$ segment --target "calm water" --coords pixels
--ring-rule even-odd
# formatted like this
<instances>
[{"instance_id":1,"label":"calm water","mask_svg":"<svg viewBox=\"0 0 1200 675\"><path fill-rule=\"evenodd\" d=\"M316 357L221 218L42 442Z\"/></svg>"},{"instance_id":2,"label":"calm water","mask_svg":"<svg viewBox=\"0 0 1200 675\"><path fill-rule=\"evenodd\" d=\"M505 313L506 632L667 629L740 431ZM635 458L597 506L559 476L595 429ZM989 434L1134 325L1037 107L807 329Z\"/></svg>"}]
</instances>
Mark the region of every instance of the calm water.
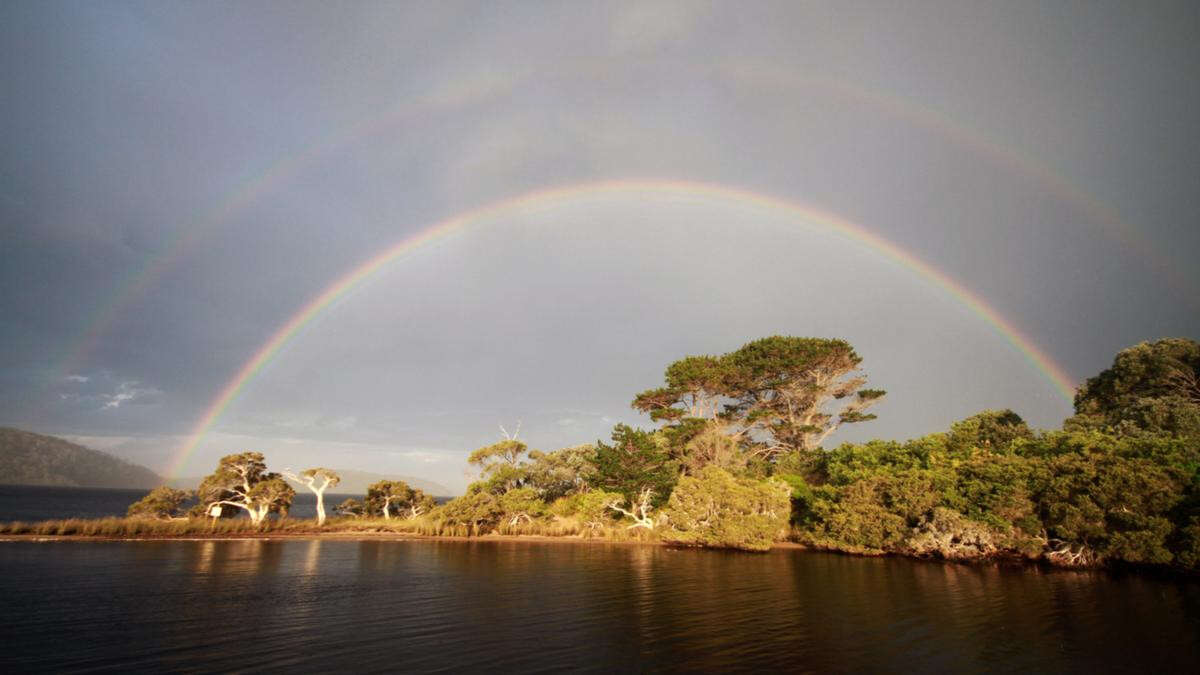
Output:
<instances>
[{"instance_id":1,"label":"calm water","mask_svg":"<svg viewBox=\"0 0 1200 675\"><path fill-rule=\"evenodd\" d=\"M114 516L124 516L129 505L144 497L150 490L0 485L0 522L76 518L96 518ZM291 517L306 518L315 517L315 496L310 492L297 492L290 513ZM326 512L332 514L332 507L351 496L361 499L363 495L325 494Z\"/></svg>"},{"instance_id":2,"label":"calm water","mask_svg":"<svg viewBox=\"0 0 1200 675\"><path fill-rule=\"evenodd\" d=\"M761 669L800 671L1191 671L1200 660L1200 584L1138 576L955 566L894 559L868 559L787 550L761 555L634 546L499 542L242 540L211 541L0 543L0 670L234 670L373 671L585 669L590 671Z\"/></svg>"}]
</instances>

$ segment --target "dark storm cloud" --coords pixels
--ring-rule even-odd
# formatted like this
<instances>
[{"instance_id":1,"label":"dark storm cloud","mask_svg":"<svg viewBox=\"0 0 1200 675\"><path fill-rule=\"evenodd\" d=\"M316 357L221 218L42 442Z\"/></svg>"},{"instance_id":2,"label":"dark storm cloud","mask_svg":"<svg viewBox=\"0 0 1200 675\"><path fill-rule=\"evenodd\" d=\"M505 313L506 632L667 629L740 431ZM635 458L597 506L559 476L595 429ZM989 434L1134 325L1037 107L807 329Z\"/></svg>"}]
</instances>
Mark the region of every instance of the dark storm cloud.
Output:
<instances>
[{"instance_id":1,"label":"dark storm cloud","mask_svg":"<svg viewBox=\"0 0 1200 675\"><path fill-rule=\"evenodd\" d=\"M378 251L451 214L530 190L590 180L653 177L729 184L822 206L899 244L985 298L1078 378L1097 372L1120 347L1143 339L1200 333L1194 298L1200 275L1189 259L1200 246L1196 119L1200 119L1198 11L1194 5L915 3L909 6L655 3L542 4L114 3L9 3L0 8L0 315L0 423L85 436L161 467L222 387L277 328L330 282ZM766 332L842 332L864 352L870 374L894 394L869 435L915 435L983 405L1011 405L1042 425L1066 414L1041 377L979 319L877 255L813 236L774 235L727 204L706 204L723 222L688 230L703 215L649 202L564 209L557 229L507 219L416 256L346 300L286 349L221 419L194 472L229 444L250 443L318 461L323 446L362 469L383 462L460 483L461 452L493 439L496 424L523 418L531 441L548 446L593 440L618 420L639 421L626 406L632 392L655 383L667 361L688 352L723 351ZM945 354L960 372L953 392L937 387L955 376L929 367ZM766 262L789 272L770 284L758 277Z\"/></svg>"}]
</instances>

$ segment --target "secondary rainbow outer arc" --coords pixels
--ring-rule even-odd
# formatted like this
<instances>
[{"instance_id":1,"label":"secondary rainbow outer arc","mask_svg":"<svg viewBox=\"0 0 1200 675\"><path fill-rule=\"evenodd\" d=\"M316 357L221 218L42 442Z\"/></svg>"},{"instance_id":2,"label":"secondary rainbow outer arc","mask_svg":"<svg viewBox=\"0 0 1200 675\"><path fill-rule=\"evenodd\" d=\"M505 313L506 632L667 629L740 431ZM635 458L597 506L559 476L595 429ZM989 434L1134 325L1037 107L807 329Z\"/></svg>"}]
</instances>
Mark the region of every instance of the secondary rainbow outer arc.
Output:
<instances>
[{"instance_id":1,"label":"secondary rainbow outer arc","mask_svg":"<svg viewBox=\"0 0 1200 675\"><path fill-rule=\"evenodd\" d=\"M590 196L649 193L659 196L693 196L726 199L784 212L815 224L825 226L853 240L861 242L940 287L984 320L1053 383L1056 390L1068 401L1073 400L1074 388L1072 378L1014 325L972 291L888 240L840 216L809 205L724 185L674 181L607 181L538 190L489 204L438 222L420 232L393 245L367 260L338 279L306 304L277 330L239 370L214 399L168 468L167 476L174 476L198 446L200 442L249 381L267 365L287 342L320 313L391 262L472 223L507 213Z\"/></svg>"}]
</instances>

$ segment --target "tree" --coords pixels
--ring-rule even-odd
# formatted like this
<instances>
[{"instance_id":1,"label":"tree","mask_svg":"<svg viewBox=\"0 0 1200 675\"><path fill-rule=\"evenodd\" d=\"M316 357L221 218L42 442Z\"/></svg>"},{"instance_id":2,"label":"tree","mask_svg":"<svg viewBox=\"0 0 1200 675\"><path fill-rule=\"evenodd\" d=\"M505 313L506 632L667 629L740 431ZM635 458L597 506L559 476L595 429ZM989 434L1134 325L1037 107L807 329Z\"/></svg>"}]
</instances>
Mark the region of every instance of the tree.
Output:
<instances>
[{"instance_id":1,"label":"tree","mask_svg":"<svg viewBox=\"0 0 1200 675\"><path fill-rule=\"evenodd\" d=\"M1068 429L1110 429L1122 434L1145 432L1200 436L1200 343L1190 339L1172 338L1142 343L1118 352L1111 367L1089 379L1078 389L1075 399L1075 416L1067 420L1064 427Z\"/></svg>"},{"instance_id":2,"label":"tree","mask_svg":"<svg viewBox=\"0 0 1200 675\"><path fill-rule=\"evenodd\" d=\"M270 512L282 512L289 507L295 493L279 474L267 472L262 453L246 452L222 457L216 470L202 481L197 492L205 513L211 513L214 506L230 506L245 510L255 526L261 524Z\"/></svg>"},{"instance_id":3,"label":"tree","mask_svg":"<svg viewBox=\"0 0 1200 675\"><path fill-rule=\"evenodd\" d=\"M729 395L732 384L731 364L727 356L717 357L705 355L686 357L669 365L664 374L666 387L648 390L637 395L632 404L635 409L649 414L654 421L677 422L686 418L717 419L723 398Z\"/></svg>"},{"instance_id":4,"label":"tree","mask_svg":"<svg viewBox=\"0 0 1200 675\"><path fill-rule=\"evenodd\" d=\"M166 486L158 486L141 499L128 507L127 514L130 517L152 518L168 520L180 517L179 513L183 503L187 500L190 495L187 491L173 489Z\"/></svg>"},{"instance_id":5,"label":"tree","mask_svg":"<svg viewBox=\"0 0 1200 675\"><path fill-rule=\"evenodd\" d=\"M521 461L528 449L526 444L513 438L480 448L472 452L468 458L468 463L480 470L482 488L497 494L522 486L527 478L527 469L525 464Z\"/></svg>"},{"instance_id":6,"label":"tree","mask_svg":"<svg viewBox=\"0 0 1200 675\"><path fill-rule=\"evenodd\" d=\"M358 518L367 515L367 510L364 504L359 500L352 498L347 498L334 508L334 513L338 515Z\"/></svg>"},{"instance_id":7,"label":"tree","mask_svg":"<svg viewBox=\"0 0 1200 675\"><path fill-rule=\"evenodd\" d=\"M735 402L727 407L727 416L740 425L743 433L761 432L764 441L758 452L769 457L791 451L816 449L842 425L875 419L875 415L863 412L884 397L885 391L863 388L867 378L857 369L862 360L850 345L843 340L774 336L749 343L727 357L731 365L729 391Z\"/></svg>"},{"instance_id":8,"label":"tree","mask_svg":"<svg viewBox=\"0 0 1200 675\"><path fill-rule=\"evenodd\" d=\"M328 488L337 485L340 481L340 477L335 471L324 468L310 468L297 475L289 469L285 469L284 476L297 483L304 485L314 492L316 496L316 509L318 526L323 526L326 519L323 500L323 495Z\"/></svg>"},{"instance_id":9,"label":"tree","mask_svg":"<svg viewBox=\"0 0 1200 675\"><path fill-rule=\"evenodd\" d=\"M591 461L596 449L590 444L584 444L546 453L534 450L529 453L530 462L525 467L525 484L535 489L544 501L551 502L565 496L578 493L585 490L595 472L595 468Z\"/></svg>"},{"instance_id":10,"label":"tree","mask_svg":"<svg viewBox=\"0 0 1200 675\"><path fill-rule=\"evenodd\" d=\"M670 497L665 511L667 526L663 531L664 539L672 543L761 551L769 550L773 542L788 522L790 514L790 488L782 482L739 479L716 466L708 466L699 475L682 477Z\"/></svg>"},{"instance_id":11,"label":"tree","mask_svg":"<svg viewBox=\"0 0 1200 675\"><path fill-rule=\"evenodd\" d=\"M772 459L786 452L817 449L840 425L872 420L875 416L864 411L884 397L884 391L863 388L867 378L857 369L862 360L844 340L774 336L751 342L733 352L720 356L690 356L670 364L665 372L666 387L644 391L633 400L632 407L671 427L686 428L692 420L704 419L710 424L721 424L732 438L755 441L754 453ZM692 424L680 446L704 428Z\"/></svg>"},{"instance_id":12,"label":"tree","mask_svg":"<svg viewBox=\"0 0 1200 675\"><path fill-rule=\"evenodd\" d=\"M535 518L542 516L546 509L546 504L539 497L535 489L527 487L510 490L499 497L499 505L509 526L515 526L523 522L530 522Z\"/></svg>"},{"instance_id":13,"label":"tree","mask_svg":"<svg viewBox=\"0 0 1200 675\"><path fill-rule=\"evenodd\" d=\"M408 511L407 519L415 519L421 515L429 513L435 508L436 504L434 497L428 495L419 489L412 489L407 500L403 505Z\"/></svg>"},{"instance_id":14,"label":"tree","mask_svg":"<svg viewBox=\"0 0 1200 675\"><path fill-rule=\"evenodd\" d=\"M1184 475L1152 460L1130 455L1131 440L1096 434L1070 434L1056 433L1046 440L1061 446L1047 461L1048 472L1037 487L1037 506L1045 531L1046 558L1055 563L1070 566L1087 566L1108 560L1119 560L1137 563L1168 563L1174 557L1168 547L1174 525L1170 519L1171 513L1186 497L1186 489L1195 477L1195 466Z\"/></svg>"},{"instance_id":15,"label":"tree","mask_svg":"<svg viewBox=\"0 0 1200 675\"><path fill-rule=\"evenodd\" d=\"M1033 433L1021 417L1011 410L986 410L951 425L948 441L951 450L969 454L976 449L992 452L1006 452L1015 440L1033 438Z\"/></svg>"},{"instance_id":16,"label":"tree","mask_svg":"<svg viewBox=\"0 0 1200 675\"><path fill-rule=\"evenodd\" d=\"M381 512L385 519L391 519L391 508L394 503L399 507L412 499L413 491L404 481L382 480L368 486L366 497L366 503L368 511L373 514Z\"/></svg>"},{"instance_id":17,"label":"tree","mask_svg":"<svg viewBox=\"0 0 1200 675\"><path fill-rule=\"evenodd\" d=\"M505 514L504 509L496 495L483 491L477 491L455 498L439 508L433 518L443 523L468 525L472 533L479 534L495 526Z\"/></svg>"},{"instance_id":18,"label":"tree","mask_svg":"<svg viewBox=\"0 0 1200 675\"><path fill-rule=\"evenodd\" d=\"M619 424L612 431L612 446L597 440L593 457L596 472L592 479L595 487L621 494L631 505L647 499L646 504L658 504L666 500L678 476L678 465L668 457L665 439L657 434Z\"/></svg>"},{"instance_id":19,"label":"tree","mask_svg":"<svg viewBox=\"0 0 1200 675\"><path fill-rule=\"evenodd\" d=\"M550 507L550 512L556 516L567 518L576 518L583 525L592 530L597 530L607 524L611 524L613 519L611 504L623 505L625 498L623 494L593 489L575 493L557 500Z\"/></svg>"}]
</instances>

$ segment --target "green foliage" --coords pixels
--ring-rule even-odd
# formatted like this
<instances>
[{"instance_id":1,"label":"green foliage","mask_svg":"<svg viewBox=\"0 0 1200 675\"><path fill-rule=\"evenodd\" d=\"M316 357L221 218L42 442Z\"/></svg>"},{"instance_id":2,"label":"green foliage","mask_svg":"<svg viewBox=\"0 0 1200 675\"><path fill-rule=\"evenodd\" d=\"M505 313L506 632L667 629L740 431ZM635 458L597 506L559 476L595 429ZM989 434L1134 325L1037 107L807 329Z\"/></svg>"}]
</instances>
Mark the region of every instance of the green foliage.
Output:
<instances>
[{"instance_id":1,"label":"green foliage","mask_svg":"<svg viewBox=\"0 0 1200 675\"><path fill-rule=\"evenodd\" d=\"M649 414L654 421L677 422L687 418L716 419L722 397L729 395L733 372L727 357L699 356L688 356L669 365L665 372L666 387L646 391L636 396L632 404L634 408Z\"/></svg>"},{"instance_id":2,"label":"green foliage","mask_svg":"<svg viewBox=\"0 0 1200 675\"><path fill-rule=\"evenodd\" d=\"M886 394L882 390L861 388L867 380L857 372L861 359L844 340L774 336L750 342L734 352L719 356L690 356L668 365L665 374L666 386L637 394L632 407L650 414L652 420L666 422L670 428L700 418L732 427L736 435L761 441L757 453L768 457L794 450L809 450L819 447L826 437L841 425L871 420L876 416L863 412ZM671 446L682 447L694 436L695 431Z\"/></svg>"},{"instance_id":3,"label":"green foliage","mask_svg":"<svg viewBox=\"0 0 1200 675\"><path fill-rule=\"evenodd\" d=\"M1033 439L1033 433L1021 417L1012 411L1006 410L987 410L952 425L947 440L950 450L956 454L970 454L978 450L997 452L1006 452L1017 439Z\"/></svg>"},{"instance_id":4,"label":"green foliage","mask_svg":"<svg viewBox=\"0 0 1200 675\"><path fill-rule=\"evenodd\" d=\"M936 507L929 518L923 521L914 531L906 546L908 552L923 556L934 556L951 560L976 560L989 557L997 553L998 549L993 531L984 524L969 519L954 510L942 507Z\"/></svg>"},{"instance_id":5,"label":"green foliage","mask_svg":"<svg viewBox=\"0 0 1200 675\"><path fill-rule=\"evenodd\" d=\"M1190 339L1175 338L1141 343L1118 353L1111 367L1086 381L1075 396L1075 415L1063 424L1066 429L1105 429L1124 435L1148 432L1200 437L1200 343Z\"/></svg>"},{"instance_id":6,"label":"green foliage","mask_svg":"<svg viewBox=\"0 0 1200 675\"><path fill-rule=\"evenodd\" d=\"M298 481L313 489L325 489L336 486L340 483L341 479L338 473L331 469L319 467L308 469L300 473Z\"/></svg>"},{"instance_id":7,"label":"green foliage","mask_svg":"<svg viewBox=\"0 0 1200 675\"><path fill-rule=\"evenodd\" d=\"M590 444L583 444L547 453L536 451L529 452L529 456L532 461L526 466L524 483L530 487L534 488L544 501L551 502L565 496L578 493L587 489L587 485L594 479L595 467L592 461L596 448Z\"/></svg>"},{"instance_id":8,"label":"green foliage","mask_svg":"<svg viewBox=\"0 0 1200 675\"><path fill-rule=\"evenodd\" d=\"M475 491L451 500L434 511L430 518L442 523L467 526L469 534L482 534L494 528L506 513L497 495L484 491Z\"/></svg>"},{"instance_id":9,"label":"green foliage","mask_svg":"<svg viewBox=\"0 0 1200 675\"><path fill-rule=\"evenodd\" d=\"M654 493L653 503L657 505L666 501L678 476L678 464L669 458L665 438L655 433L633 428L623 424L617 424L612 433L612 446L597 440L594 456L595 473L592 479L595 487L622 494L631 502L643 489L650 488Z\"/></svg>"},{"instance_id":10,"label":"green foliage","mask_svg":"<svg viewBox=\"0 0 1200 675\"><path fill-rule=\"evenodd\" d=\"M987 411L953 425L950 431L904 442L877 441L844 445L815 457L789 456L779 462L795 472L780 476L792 486L795 537L812 545L855 552L895 552L963 559L1000 555L1044 559L1057 564L1076 566L1113 562L1168 564L1194 568L1200 555L1200 443L1169 434L1124 436L1096 432L1053 432L1034 436L1016 416L1003 411Z\"/></svg>"},{"instance_id":11,"label":"green foliage","mask_svg":"<svg viewBox=\"0 0 1200 675\"><path fill-rule=\"evenodd\" d=\"M212 506L222 506L222 516L231 516L235 508L244 510L257 525L270 513L286 514L296 492L278 474L268 472L262 454L255 452L245 452L222 457L215 472L203 479L197 491L200 513L208 513Z\"/></svg>"},{"instance_id":12,"label":"green foliage","mask_svg":"<svg viewBox=\"0 0 1200 675\"><path fill-rule=\"evenodd\" d=\"M525 484L529 476L529 465L521 460L528 450L526 444L517 440L509 439L473 451L468 458L468 463L480 470L481 480L471 487L475 490L483 490L498 495Z\"/></svg>"},{"instance_id":13,"label":"green foliage","mask_svg":"<svg viewBox=\"0 0 1200 675\"><path fill-rule=\"evenodd\" d=\"M369 515L366 505L360 500L353 498L347 498L334 508L334 513L338 516L359 518Z\"/></svg>"},{"instance_id":14,"label":"green foliage","mask_svg":"<svg viewBox=\"0 0 1200 675\"><path fill-rule=\"evenodd\" d=\"M543 516L547 510L547 505L539 496L536 489L529 487L524 487L511 490L499 496L498 503L505 519L511 524L515 525L522 521L526 522Z\"/></svg>"},{"instance_id":15,"label":"green foliage","mask_svg":"<svg viewBox=\"0 0 1200 675\"><path fill-rule=\"evenodd\" d=\"M481 469L486 476L495 467L504 465L515 466L528 449L525 443L510 439L474 450L468 457L468 463Z\"/></svg>"},{"instance_id":16,"label":"green foliage","mask_svg":"<svg viewBox=\"0 0 1200 675\"><path fill-rule=\"evenodd\" d=\"M381 515L388 520L394 515L406 518L412 518L431 511L434 506L434 499L420 490L412 488L406 482L395 480L381 480L368 486L363 506L366 515L377 516Z\"/></svg>"},{"instance_id":17,"label":"green foliage","mask_svg":"<svg viewBox=\"0 0 1200 675\"><path fill-rule=\"evenodd\" d=\"M680 479L668 502L665 512L668 526L661 534L666 541L681 544L760 551L768 550L786 525L790 507L788 496L791 490L782 482L739 479L714 465L703 469L698 476L686 476Z\"/></svg>"},{"instance_id":18,"label":"green foliage","mask_svg":"<svg viewBox=\"0 0 1200 675\"><path fill-rule=\"evenodd\" d=\"M190 496L188 492L171 488L166 486L158 486L141 499L128 507L127 513L128 517L141 517L146 518L169 519L180 516L180 511L183 504Z\"/></svg>"},{"instance_id":19,"label":"green foliage","mask_svg":"<svg viewBox=\"0 0 1200 675\"><path fill-rule=\"evenodd\" d=\"M689 475L698 475L705 467L715 466L737 474L745 473L753 460L743 449L737 440L724 433L721 424L709 422L689 437L682 447L674 452L684 472Z\"/></svg>"},{"instance_id":20,"label":"green foliage","mask_svg":"<svg viewBox=\"0 0 1200 675\"><path fill-rule=\"evenodd\" d=\"M1081 452L1056 455L1047 460L1048 475L1038 494L1039 514L1051 543L1051 560L1065 545L1075 557L1084 551L1088 560L1117 560L1136 563L1168 563L1174 559L1166 544L1173 528L1167 514L1184 498L1184 487L1170 471L1146 459L1131 457L1101 445L1081 448Z\"/></svg>"},{"instance_id":21,"label":"green foliage","mask_svg":"<svg viewBox=\"0 0 1200 675\"><path fill-rule=\"evenodd\" d=\"M915 515L919 520L931 506L932 499L926 482L912 476L906 481L881 473L862 477L841 487L823 486L813 489L812 517L803 537L808 542L819 546L855 552L882 552L899 550L910 535L911 529L910 521ZM906 487L917 487L917 494L907 495L901 491Z\"/></svg>"},{"instance_id":22,"label":"green foliage","mask_svg":"<svg viewBox=\"0 0 1200 675\"><path fill-rule=\"evenodd\" d=\"M769 435L769 448L779 447L782 451L815 449L842 424L868 421L876 416L862 412L885 396L882 390L862 389L867 379L857 372L861 359L849 344L844 340L773 336L748 343L727 357L733 373L728 394L735 402L727 408L728 416Z\"/></svg>"},{"instance_id":23,"label":"green foliage","mask_svg":"<svg viewBox=\"0 0 1200 675\"><path fill-rule=\"evenodd\" d=\"M550 513L561 518L575 518L584 526L591 529L598 529L612 523L616 514L608 505L614 502L623 502L626 498L620 493L594 489L573 494L559 499L549 506Z\"/></svg>"}]
</instances>

